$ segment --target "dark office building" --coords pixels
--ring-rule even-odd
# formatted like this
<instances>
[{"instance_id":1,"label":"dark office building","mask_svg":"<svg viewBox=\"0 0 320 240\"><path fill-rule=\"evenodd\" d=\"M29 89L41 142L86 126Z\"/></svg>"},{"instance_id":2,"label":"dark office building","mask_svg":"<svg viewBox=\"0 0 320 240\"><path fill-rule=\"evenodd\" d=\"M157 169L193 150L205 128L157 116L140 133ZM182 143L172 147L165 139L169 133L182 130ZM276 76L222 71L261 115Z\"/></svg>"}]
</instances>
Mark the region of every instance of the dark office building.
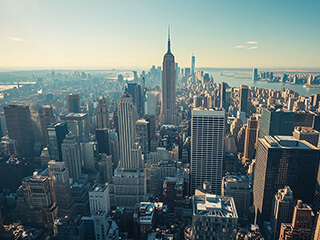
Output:
<instances>
[{"instance_id":1,"label":"dark office building","mask_svg":"<svg viewBox=\"0 0 320 240\"><path fill-rule=\"evenodd\" d=\"M47 127L48 137L49 150L49 154L51 158L51 160L63 161L62 158L61 144L65 138L65 137L68 132L67 124L65 123L54 123L56 124L51 124L51 125Z\"/></svg>"},{"instance_id":2,"label":"dark office building","mask_svg":"<svg viewBox=\"0 0 320 240\"><path fill-rule=\"evenodd\" d=\"M271 109L263 108L262 107L261 119L260 117L259 124L259 129L258 138L262 138L266 136L273 136L277 135L288 136L292 136L293 128L294 117L294 113L292 112L276 111Z\"/></svg>"},{"instance_id":3,"label":"dark office building","mask_svg":"<svg viewBox=\"0 0 320 240\"><path fill-rule=\"evenodd\" d=\"M319 162L320 150L312 145L305 141L300 141L291 136L267 136L258 140L257 146L256 161L254 179L253 192L256 220L258 222L269 220L273 197L279 189L289 186L293 192L293 197L296 199L301 199L307 203L312 203L314 196L314 191L316 184Z\"/></svg>"},{"instance_id":4,"label":"dark office building","mask_svg":"<svg viewBox=\"0 0 320 240\"><path fill-rule=\"evenodd\" d=\"M69 94L67 98L68 102L68 112L71 113L79 113L81 112L80 105L80 101L79 94Z\"/></svg>"},{"instance_id":5,"label":"dark office building","mask_svg":"<svg viewBox=\"0 0 320 240\"><path fill-rule=\"evenodd\" d=\"M99 153L104 153L108 155L110 155L109 142L109 130L106 128L99 128L101 129L96 129L96 134L95 132L97 144L98 145L98 149Z\"/></svg>"},{"instance_id":6,"label":"dark office building","mask_svg":"<svg viewBox=\"0 0 320 240\"><path fill-rule=\"evenodd\" d=\"M144 104L143 89L142 89L140 84L136 83L127 83L127 92L132 96L133 102L133 103L135 106L139 117L143 117L144 113Z\"/></svg>"},{"instance_id":7,"label":"dark office building","mask_svg":"<svg viewBox=\"0 0 320 240\"><path fill-rule=\"evenodd\" d=\"M31 119L30 111L28 106L16 105L10 105L4 107L4 111L6 122L9 138L12 139L17 140L18 144L18 154L21 156L33 156L35 139L34 130L33 125Z\"/></svg>"},{"instance_id":8,"label":"dark office building","mask_svg":"<svg viewBox=\"0 0 320 240\"><path fill-rule=\"evenodd\" d=\"M227 96L226 90L227 86L227 83L223 82L220 85L220 107L224 109L225 109L226 113L228 110L229 106L229 102Z\"/></svg>"},{"instance_id":9,"label":"dark office building","mask_svg":"<svg viewBox=\"0 0 320 240\"><path fill-rule=\"evenodd\" d=\"M244 112L247 113L248 107L248 98L249 90L248 86L244 85L241 85L240 90L240 103L239 110L240 112Z\"/></svg>"}]
</instances>

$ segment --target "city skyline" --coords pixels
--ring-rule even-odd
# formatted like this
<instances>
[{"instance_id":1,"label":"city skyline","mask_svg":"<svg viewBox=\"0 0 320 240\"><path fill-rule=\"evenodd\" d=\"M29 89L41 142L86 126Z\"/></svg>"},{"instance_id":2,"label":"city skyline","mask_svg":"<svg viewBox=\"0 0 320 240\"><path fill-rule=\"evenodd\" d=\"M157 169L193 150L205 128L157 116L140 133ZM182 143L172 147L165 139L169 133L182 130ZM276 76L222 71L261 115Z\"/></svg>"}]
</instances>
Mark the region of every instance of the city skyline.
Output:
<instances>
[{"instance_id":1,"label":"city skyline","mask_svg":"<svg viewBox=\"0 0 320 240\"><path fill-rule=\"evenodd\" d=\"M157 3L142 1L138 3L127 1L119 2L99 1L92 3L81 3L73 1L65 2L57 1L53 4L47 1L33 1L29 2L1 0L0 5L0 26L2 30L2 36L0 42L2 54L0 58L0 68L18 69L23 68L101 68L128 67L146 67L153 64L160 65L162 52L166 50L165 37L166 27L170 23L176 59L180 66L190 66L190 61L193 51L197 59L196 67L237 68L249 68L253 67L264 68L320 68L320 62L316 57L320 52L317 43L320 33L314 30L317 26L316 11L320 4L316 1L305 4L295 1L290 4L280 3L273 1L267 3L248 0L227 2L219 1L204 1L200 3L182 2L171 3L170 8L167 7L170 2Z\"/></svg>"}]
</instances>

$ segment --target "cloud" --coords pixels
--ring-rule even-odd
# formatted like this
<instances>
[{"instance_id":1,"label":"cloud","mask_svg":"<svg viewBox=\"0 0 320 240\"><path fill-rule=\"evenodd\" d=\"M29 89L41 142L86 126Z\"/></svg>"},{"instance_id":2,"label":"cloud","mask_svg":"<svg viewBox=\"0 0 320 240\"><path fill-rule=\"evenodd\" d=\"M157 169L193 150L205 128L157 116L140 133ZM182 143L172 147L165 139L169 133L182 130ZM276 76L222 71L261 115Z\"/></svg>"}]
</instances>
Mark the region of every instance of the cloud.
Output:
<instances>
[{"instance_id":1,"label":"cloud","mask_svg":"<svg viewBox=\"0 0 320 240\"><path fill-rule=\"evenodd\" d=\"M7 38L13 41L17 41L21 42L24 40L22 38L12 37L8 36L10 37Z\"/></svg>"},{"instance_id":2,"label":"cloud","mask_svg":"<svg viewBox=\"0 0 320 240\"><path fill-rule=\"evenodd\" d=\"M251 46L253 47L249 47L248 50L251 50L259 48L256 46Z\"/></svg>"},{"instance_id":3,"label":"cloud","mask_svg":"<svg viewBox=\"0 0 320 240\"><path fill-rule=\"evenodd\" d=\"M246 46L240 45L236 46L234 47L236 48L246 48Z\"/></svg>"},{"instance_id":4,"label":"cloud","mask_svg":"<svg viewBox=\"0 0 320 240\"><path fill-rule=\"evenodd\" d=\"M258 44L258 42L256 41L248 41L247 44Z\"/></svg>"}]
</instances>

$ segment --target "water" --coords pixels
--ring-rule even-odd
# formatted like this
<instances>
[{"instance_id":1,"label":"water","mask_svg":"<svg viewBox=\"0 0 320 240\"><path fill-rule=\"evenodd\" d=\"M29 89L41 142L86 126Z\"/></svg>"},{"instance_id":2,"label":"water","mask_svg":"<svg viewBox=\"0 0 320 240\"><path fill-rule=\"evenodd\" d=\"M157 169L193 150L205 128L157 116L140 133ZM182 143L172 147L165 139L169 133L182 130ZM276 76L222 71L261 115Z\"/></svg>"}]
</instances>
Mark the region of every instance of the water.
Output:
<instances>
[{"instance_id":1,"label":"water","mask_svg":"<svg viewBox=\"0 0 320 240\"><path fill-rule=\"evenodd\" d=\"M252 70L246 69L238 69L234 70L224 69L213 69L204 71L207 72L214 77L214 82L217 83L225 82L229 84L229 86L234 87L239 87L243 84L251 87L255 87L268 89L279 90L283 88L290 89L294 91L299 93L299 95L304 96L308 96L312 94L320 93L320 88L304 88L303 85L295 85L283 83L272 83L256 81L257 82L252 82Z\"/></svg>"}]
</instances>

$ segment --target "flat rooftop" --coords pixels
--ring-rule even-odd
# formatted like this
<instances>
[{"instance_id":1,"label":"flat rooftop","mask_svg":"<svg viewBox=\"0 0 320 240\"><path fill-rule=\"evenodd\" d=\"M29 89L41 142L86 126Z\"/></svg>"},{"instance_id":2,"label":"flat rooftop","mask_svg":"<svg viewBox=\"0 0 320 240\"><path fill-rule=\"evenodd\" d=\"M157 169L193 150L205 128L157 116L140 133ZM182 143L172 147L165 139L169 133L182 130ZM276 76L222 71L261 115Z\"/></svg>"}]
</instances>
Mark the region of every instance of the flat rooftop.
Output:
<instances>
[{"instance_id":1,"label":"flat rooftop","mask_svg":"<svg viewBox=\"0 0 320 240\"><path fill-rule=\"evenodd\" d=\"M193 108L192 112L192 116L216 116L225 117L225 110L223 109L214 109L210 108L212 109L204 108Z\"/></svg>"},{"instance_id":2,"label":"flat rooftop","mask_svg":"<svg viewBox=\"0 0 320 240\"><path fill-rule=\"evenodd\" d=\"M108 184L96 184L91 188L90 192L104 192L105 190L108 186Z\"/></svg>"},{"instance_id":3,"label":"flat rooftop","mask_svg":"<svg viewBox=\"0 0 320 240\"><path fill-rule=\"evenodd\" d=\"M194 215L203 216L213 217L228 218L238 218L238 217L233 197L219 196L212 194L206 194L204 195L194 195L193 200L193 213Z\"/></svg>"},{"instance_id":4,"label":"flat rooftop","mask_svg":"<svg viewBox=\"0 0 320 240\"><path fill-rule=\"evenodd\" d=\"M317 150L319 149L315 147L311 144L304 140L298 140L296 139L292 136L273 136L275 137L270 136L266 136L260 141L262 141L270 148L274 148L293 149L307 149L305 150L312 149Z\"/></svg>"}]
</instances>

